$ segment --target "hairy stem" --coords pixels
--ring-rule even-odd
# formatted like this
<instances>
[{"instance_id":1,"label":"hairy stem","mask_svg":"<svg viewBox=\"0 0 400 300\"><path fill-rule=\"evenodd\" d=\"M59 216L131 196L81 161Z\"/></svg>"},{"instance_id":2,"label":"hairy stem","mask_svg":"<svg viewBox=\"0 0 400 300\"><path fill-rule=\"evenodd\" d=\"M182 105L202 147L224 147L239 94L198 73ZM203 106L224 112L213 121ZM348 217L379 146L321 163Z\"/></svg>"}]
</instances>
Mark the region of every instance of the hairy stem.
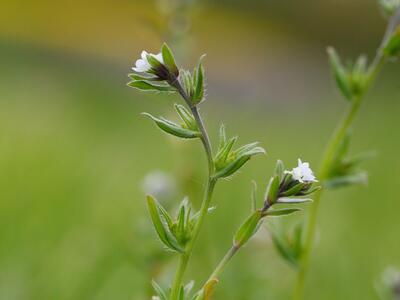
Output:
<instances>
[{"instance_id":1,"label":"hairy stem","mask_svg":"<svg viewBox=\"0 0 400 300\"><path fill-rule=\"evenodd\" d=\"M199 217L194 228L192 237L187 246L184 252L180 257L179 263L172 286L170 297L170 300L177 300L179 296L179 292L182 285L183 278L194 247L194 245L198 237L206 215L210 206L215 185L217 181L213 176L214 174L214 167L211 143L207 132L197 106L192 105L189 98L178 80L173 84L190 108L201 133L201 140L206 153L208 165L208 176L207 185L201 207Z\"/></svg>"},{"instance_id":2,"label":"hairy stem","mask_svg":"<svg viewBox=\"0 0 400 300\"><path fill-rule=\"evenodd\" d=\"M317 218L322 194L322 190L318 190L315 195L313 203L310 210L308 222L305 230L304 251L301 258L299 269L297 275L292 300L301 300L304 296L305 283L310 264L310 259L315 238L315 234L317 225ZM351 105L338 125L327 145L326 150L322 158L318 176L322 182L329 176L335 156L339 147L349 128L353 122L358 112L365 95L365 93L353 99ZM370 87L375 80L382 67L386 61L386 57L382 55L382 50L392 33L400 19L400 8L392 19L390 20L382 42L372 63L368 72L369 77L365 91Z\"/></svg>"}]
</instances>

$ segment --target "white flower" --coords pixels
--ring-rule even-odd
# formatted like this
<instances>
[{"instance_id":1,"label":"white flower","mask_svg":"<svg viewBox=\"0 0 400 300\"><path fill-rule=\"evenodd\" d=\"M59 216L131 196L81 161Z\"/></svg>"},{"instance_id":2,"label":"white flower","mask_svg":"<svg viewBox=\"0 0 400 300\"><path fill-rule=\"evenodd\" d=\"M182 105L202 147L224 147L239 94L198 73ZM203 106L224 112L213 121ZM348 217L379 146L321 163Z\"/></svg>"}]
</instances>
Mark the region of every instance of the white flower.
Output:
<instances>
[{"instance_id":1,"label":"white flower","mask_svg":"<svg viewBox=\"0 0 400 300\"><path fill-rule=\"evenodd\" d=\"M142 51L141 55L141 59L138 59L135 64L135 68L134 66L132 69L137 72L142 73L150 71L152 67L148 61L147 57L148 55L152 55L155 58L162 64L164 64L163 60L162 55L161 53L155 55L150 53L150 54L145 51Z\"/></svg>"},{"instance_id":2,"label":"white flower","mask_svg":"<svg viewBox=\"0 0 400 300\"><path fill-rule=\"evenodd\" d=\"M291 174L295 180L296 180L302 183L313 182L317 182L316 178L313 173L313 172L309 166L309 163L305 162L303 163L300 158L299 160L298 158L298 167L292 169L292 171L288 171L287 173Z\"/></svg>"},{"instance_id":3,"label":"white flower","mask_svg":"<svg viewBox=\"0 0 400 300\"><path fill-rule=\"evenodd\" d=\"M160 300L160 297L156 296L152 296L152 300Z\"/></svg>"}]
</instances>

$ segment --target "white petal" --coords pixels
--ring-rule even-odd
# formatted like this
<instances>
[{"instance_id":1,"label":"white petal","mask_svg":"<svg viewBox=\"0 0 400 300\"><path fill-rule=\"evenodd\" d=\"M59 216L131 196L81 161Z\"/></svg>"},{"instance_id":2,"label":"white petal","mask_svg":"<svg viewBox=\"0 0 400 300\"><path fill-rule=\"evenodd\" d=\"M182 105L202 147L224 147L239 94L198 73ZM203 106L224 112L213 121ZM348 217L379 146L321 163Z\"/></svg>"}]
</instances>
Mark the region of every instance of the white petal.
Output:
<instances>
[{"instance_id":1,"label":"white petal","mask_svg":"<svg viewBox=\"0 0 400 300\"><path fill-rule=\"evenodd\" d=\"M163 57L162 58L162 53L157 53L159 54L153 55L160 63L164 64Z\"/></svg>"}]
</instances>

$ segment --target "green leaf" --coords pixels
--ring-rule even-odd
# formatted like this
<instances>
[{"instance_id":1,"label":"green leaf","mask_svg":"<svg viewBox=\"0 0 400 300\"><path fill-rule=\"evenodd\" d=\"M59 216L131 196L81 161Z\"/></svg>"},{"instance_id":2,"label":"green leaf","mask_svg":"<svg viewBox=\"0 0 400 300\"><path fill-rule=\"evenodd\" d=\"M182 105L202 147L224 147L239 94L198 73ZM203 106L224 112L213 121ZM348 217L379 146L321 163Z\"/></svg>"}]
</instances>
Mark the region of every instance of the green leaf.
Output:
<instances>
[{"instance_id":1,"label":"green leaf","mask_svg":"<svg viewBox=\"0 0 400 300\"><path fill-rule=\"evenodd\" d=\"M143 91L147 91L166 92L174 92L176 91L175 88L169 86L163 85L164 86L159 85L156 85L143 80L136 80L129 82L127 85L133 88L139 89L139 90Z\"/></svg>"},{"instance_id":2,"label":"green leaf","mask_svg":"<svg viewBox=\"0 0 400 300\"><path fill-rule=\"evenodd\" d=\"M157 294L160 298L160 300L168 300L168 299L165 293L162 288L158 285L156 281L152 280L152 284L153 288Z\"/></svg>"},{"instance_id":3,"label":"green leaf","mask_svg":"<svg viewBox=\"0 0 400 300\"><path fill-rule=\"evenodd\" d=\"M400 25L399 25L394 32L383 49L383 54L386 56L392 57L399 56L400 54Z\"/></svg>"},{"instance_id":4,"label":"green leaf","mask_svg":"<svg viewBox=\"0 0 400 300\"><path fill-rule=\"evenodd\" d=\"M266 198L269 204L271 205L275 203L278 197L280 182L279 176L277 175L271 178L267 188L266 194Z\"/></svg>"},{"instance_id":5,"label":"green leaf","mask_svg":"<svg viewBox=\"0 0 400 300\"><path fill-rule=\"evenodd\" d=\"M279 177L279 181L281 181L283 179L284 175L285 167L282 161L281 160L277 160L277 162L275 170L275 175Z\"/></svg>"},{"instance_id":6,"label":"green leaf","mask_svg":"<svg viewBox=\"0 0 400 300\"><path fill-rule=\"evenodd\" d=\"M199 138L202 134L198 131L190 130L191 129L184 128L177 124L163 118L159 118L155 117L148 113L141 113L146 116L147 116L153 120L160 129L172 135L182 138L191 139L195 138Z\"/></svg>"},{"instance_id":7,"label":"green leaf","mask_svg":"<svg viewBox=\"0 0 400 300\"><path fill-rule=\"evenodd\" d=\"M320 186L315 186L311 188L306 191L301 191L301 193L299 193L299 196L304 196L309 195L313 193L322 189L322 187Z\"/></svg>"},{"instance_id":8,"label":"green leaf","mask_svg":"<svg viewBox=\"0 0 400 300\"><path fill-rule=\"evenodd\" d=\"M159 77L153 76L147 76L140 74L140 75L135 73L132 73L128 74L129 79L130 78L134 81L162 81Z\"/></svg>"},{"instance_id":9,"label":"green leaf","mask_svg":"<svg viewBox=\"0 0 400 300\"><path fill-rule=\"evenodd\" d=\"M182 253L183 249L181 248L176 240L162 221L160 217L160 215L158 207L160 206L158 203L152 196L148 195L147 198L147 203L149 212L155 229L160 239L169 249Z\"/></svg>"},{"instance_id":10,"label":"green leaf","mask_svg":"<svg viewBox=\"0 0 400 300\"><path fill-rule=\"evenodd\" d=\"M205 55L202 55L200 59L198 65L198 66L195 71L195 83L194 81L195 89L194 94L192 98L193 103L196 104L200 103L203 99L204 95L204 69L202 65L202 59L203 59Z\"/></svg>"},{"instance_id":11,"label":"green leaf","mask_svg":"<svg viewBox=\"0 0 400 300\"><path fill-rule=\"evenodd\" d=\"M285 237L283 237L281 233L276 232L272 230L271 233L273 243L276 249L282 258L288 262L293 266L296 267L298 266L298 262L291 248L289 243Z\"/></svg>"},{"instance_id":12,"label":"green leaf","mask_svg":"<svg viewBox=\"0 0 400 300\"><path fill-rule=\"evenodd\" d=\"M269 217L284 216L289 215L297 212L302 211L302 209L296 208L289 208L287 209L283 209L269 210L264 213L263 216L271 216Z\"/></svg>"},{"instance_id":13,"label":"green leaf","mask_svg":"<svg viewBox=\"0 0 400 300\"><path fill-rule=\"evenodd\" d=\"M247 219L240 227L238 231L236 233L234 237L234 241L233 241L235 246L240 247L247 243L247 242L256 232L258 228L258 225L261 220L261 211L257 210L249 217Z\"/></svg>"},{"instance_id":14,"label":"green leaf","mask_svg":"<svg viewBox=\"0 0 400 300\"><path fill-rule=\"evenodd\" d=\"M163 61L168 70L177 77L179 75L179 71L177 66L176 65L175 60L173 54L171 50L166 43L164 43L161 50Z\"/></svg>"},{"instance_id":15,"label":"green leaf","mask_svg":"<svg viewBox=\"0 0 400 300\"><path fill-rule=\"evenodd\" d=\"M329 57L331 65L337 85L339 89L345 97L347 100L351 101L353 96L351 90L350 84L349 83L349 79L348 72L343 66L341 62L339 57L334 48L330 47L327 50Z\"/></svg>"}]
</instances>

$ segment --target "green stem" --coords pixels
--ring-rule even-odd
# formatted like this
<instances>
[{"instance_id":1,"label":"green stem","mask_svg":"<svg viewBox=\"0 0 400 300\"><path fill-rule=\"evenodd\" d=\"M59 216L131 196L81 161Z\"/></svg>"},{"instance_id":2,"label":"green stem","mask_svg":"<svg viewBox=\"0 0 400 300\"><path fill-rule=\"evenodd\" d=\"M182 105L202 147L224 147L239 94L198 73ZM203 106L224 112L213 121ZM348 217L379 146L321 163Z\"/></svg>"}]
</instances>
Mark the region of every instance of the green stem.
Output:
<instances>
[{"instance_id":1,"label":"green stem","mask_svg":"<svg viewBox=\"0 0 400 300\"><path fill-rule=\"evenodd\" d=\"M310 259L315 238L315 234L317 225L317 217L323 190L320 190L315 193L313 203L310 210L308 222L305 231L304 249L301 257L299 269L297 275L292 300L299 300L303 299L304 295L306 276L308 272L310 263ZM338 125L329 142L321 162L318 178L323 181L329 176L335 156L339 147L349 128L353 122L358 112L365 95L365 93L353 99L351 105ZM368 78L365 90L366 92L375 80L382 67L386 61L386 57L383 56L381 51L394 27L392 19L389 25L381 45L368 71Z\"/></svg>"},{"instance_id":2,"label":"green stem","mask_svg":"<svg viewBox=\"0 0 400 300\"><path fill-rule=\"evenodd\" d=\"M214 167L211 143L197 106L192 105L189 98L178 80L174 84L180 94L184 99L190 108L197 123L200 131L202 135L201 140L206 153L208 164L208 176L207 185L201 207L198 220L197 221L194 228L192 238L188 243L184 252L180 257L179 263L172 286L170 297L170 300L178 300L180 289L182 285L183 278L195 244L206 216L212 199L212 195L217 181L213 176L214 172Z\"/></svg>"},{"instance_id":3,"label":"green stem","mask_svg":"<svg viewBox=\"0 0 400 300\"><path fill-rule=\"evenodd\" d=\"M293 296L293 300L299 300L303 297L305 285L305 279L309 266L309 262L315 237L318 211L322 194L322 190L318 190L313 197L313 203L310 210L309 217L305 233L305 238L304 251L302 255L298 272ZM329 173L335 154L348 129L359 109L362 97L355 98L350 108L345 115L332 137L324 154L318 178L323 181Z\"/></svg>"}]
</instances>

